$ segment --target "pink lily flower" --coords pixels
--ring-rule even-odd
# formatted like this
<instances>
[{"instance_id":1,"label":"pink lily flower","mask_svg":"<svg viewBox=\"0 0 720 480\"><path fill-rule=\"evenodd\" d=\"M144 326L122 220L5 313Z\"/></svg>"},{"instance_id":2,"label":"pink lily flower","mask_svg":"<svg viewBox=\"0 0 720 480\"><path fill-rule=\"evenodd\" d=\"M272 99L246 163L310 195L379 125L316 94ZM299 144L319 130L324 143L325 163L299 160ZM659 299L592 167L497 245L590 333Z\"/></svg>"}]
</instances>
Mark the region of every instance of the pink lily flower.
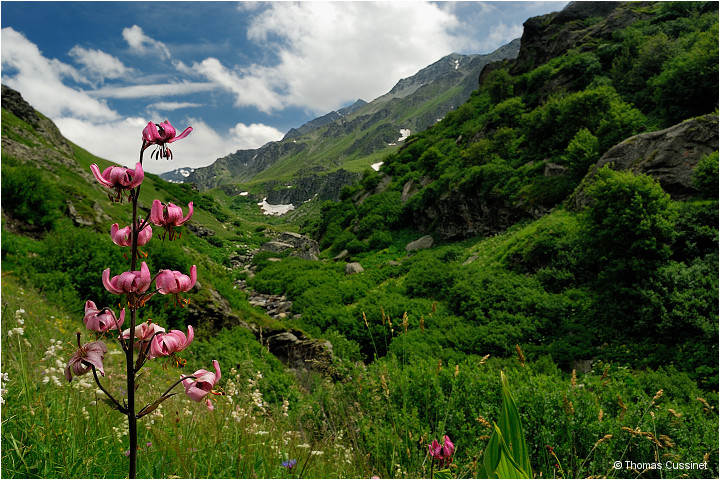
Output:
<instances>
[{"instance_id":1,"label":"pink lily flower","mask_svg":"<svg viewBox=\"0 0 720 480\"><path fill-rule=\"evenodd\" d=\"M140 271L128 271L121 274L110 279L110 269L103 270L102 278L103 284L108 291L113 294L144 293L148 289L151 283L151 277L149 269L146 262L142 262Z\"/></svg>"},{"instance_id":2,"label":"pink lily flower","mask_svg":"<svg viewBox=\"0 0 720 480\"><path fill-rule=\"evenodd\" d=\"M130 225L121 229L119 228L119 224L116 223L111 226L111 239L116 245L124 247L131 246L132 242L132 229ZM138 246L143 246L152 238L152 228L147 224L138 234Z\"/></svg>"},{"instance_id":3,"label":"pink lily flower","mask_svg":"<svg viewBox=\"0 0 720 480\"><path fill-rule=\"evenodd\" d=\"M84 345L80 346L79 341L80 334L78 334L78 350L74 352L70 359L64 372L66 379L71 383L73 374L77 376L83 375L91 370L93 365L104 377L103 361L104 355L107 351L106 345L100 341L91 342Z\"/></svg>"},{"instance_id":4,"label":"pink lily flower","mask_svg":"<svg viewBox=\"0 0 720 480\"><path fill-rule=\"evenodd\" d=\"M159 147L153 154L156 159L163 158L172 160L172 151L165 145L184 138L192 132L192 127L187 127L181 134L176 136L176 129L166 120L158 124L149 122L143 130L143 150L151 145L158 145Z\"/></svg>"},{"instance_id":5,"label":"pink lily flower","mask_svg":"<svg viewBox=\"0 0 720 480\"><path fill-rule=\"evenodd\" d=\"M112 310L108 308L98 310L94 302L88 300L85 305L85 315L83 320L86 326L89 330L103 333L112 330L119 329L125 321L125 309L123 308L120 312L119 318L117 318Z\"/></svg>"},{"instance_id":6,"label":"pink lily flower","mask_svg":"<svg viewBox=\"0 0 720 480\"><path fill-rule=\"evenodd\" d=\"M152 338L155 333L160 333L165 332L164 328L155 323L151 322L149 320L136 326L135 329L134 337L141 342L148 341ZM125 329L122 333L123 338L128 339L130 338L130 329Z\"/></svg>"},{"instance_id":7,"label":"pink lily flower","mask_svg":"<svg viewBox=\"0 0 720 480\"><path fill-rule=\"evenodd\" d=\"M175 236L175 232L174 227L181 226L191 218L193 214L193 201L188 204L189 209L187 215L183 218L182 209L172 203L164 204L156 199L153 202L149 219L150 222L157 226L164 227L167 233L169 233L170 240L174 240ZM163 241L166 235L163 234Z\"/></svg>"},{"instance_id":8,"label":"pink lily flower","mask_svg":"<svg viewBox=\"0 0 720 480\"><path fill-rule=\"evenodd\" d=\"M172 330L166 334L161 333L152 338L148 358L150 359L162 356L169 356L177 352L184 350L194 340L194 332L192 326L188 326L188 332L187 336L179 330Z\"/></svg>"},{"instance_id":9,"label":"pink lily flower","mask_svg":"<svg viewBox=\"0 0 720 480\"><path fill-rule=\"evenodd\" d=\"M453 443L452 443L447 435L445 435L444 438L444 442L442 448L443 453L445 457L449 459L453 455L454 451L455 448Z\"/></svg>"},{"instance_id":10,"label":"pink lily flower","mask_svg":"<svg viewBox=\"0 0 720 480\"><path fill-rule=\"evenodd\" d=\"M165 328L162 327L155 323L148 321L140 324L135 327L134 336L137 340L133 347L138 348L144 343L150 341L154 338L155 334L161 334L165 332ZM127 329L122 332L122 338L126 339L130 339L130 329Z\"/></svg>"},{"instance_id":11,"label":"pink lily flower","mask_svg":"<svg viewBox=\"0 0 720 480\"><path fill-rule=\"evenodd\" d=\"M213 390L221 378L221 373L218 361L213 359L213 365L216 373L214 373L201 369L192 374L195 379L181 375L183 385L188 396L194 401L199 402L210 393L221 394ZM209 405L208 409L213 409Z\"/></svg>"},{"instance_id":12,"label":"pink lily flower","mask_svg":"<svg viewBox=\"0 0 720 480\"><path fill-rule=\"evenodd\" d=\"M175 305L187 304L189 302L180 297L180 292L186 292L192 289L196 283L197 277L197 270L194 264L190 270L190 277L178 271L165 270L161 270L156 277L156 287L159 293L164 295L172 293Z\"/></svg>"},{"instance_id":13,"label":"pink lily flower","mask_svg":"<svg viewBox=\"0 0 720 480\"><path fill-rule=\"evenodd\" d=\"M428 445L430 455L434 458L440 460L444 459L445 458L442 450L442 445L439 444L436 439L434 439L431 444Z\"/></svg>"},{"instance_id":14,"label":"pink lily flower","mask_svg":"<svg viewBox=\"0 0 720 480\"><path fill-rule=\"evenodd\" d=\"M110 196L111 200L121 201L123 190L129 190L138 187L142 182L144 177L144 173L142 168L142 164L138 162L134 170L123 167L108 167L101 174L97 165L93 163L90 167L92 172L99 183L108 188L114 188L116 192L115 196Z\"/></svg>"}]
</instances>

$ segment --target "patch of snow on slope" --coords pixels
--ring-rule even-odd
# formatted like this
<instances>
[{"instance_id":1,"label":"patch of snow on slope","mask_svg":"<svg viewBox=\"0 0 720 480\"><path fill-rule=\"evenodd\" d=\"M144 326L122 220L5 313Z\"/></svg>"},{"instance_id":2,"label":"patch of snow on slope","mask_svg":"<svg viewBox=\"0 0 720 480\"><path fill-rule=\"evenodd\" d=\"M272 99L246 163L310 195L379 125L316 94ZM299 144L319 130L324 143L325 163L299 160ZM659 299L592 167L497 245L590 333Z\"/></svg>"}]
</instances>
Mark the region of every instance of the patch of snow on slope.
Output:
<instances>
[{"instance_id":1,"label":"patch of snow on slope","mask_svg":"<svg viewBox=\"0 0 720 480\"><path fill-rule=\"evenodd\" d=\"M289 212L295 209L294 204L286 204L272 205L266 202L266 196L261 203L258 203L262 210L265 215L277 215L279 216Z\"/></svg>"},{"instance_id":2,"label":"patch of snow on slope","mask_svg":"<svg viewBox=\"0 0 720 480\"><path fill-rule=\"evenodd\" d=\"M371 168L376 171L379 171L380 167L382 166L384 162L380 161L382 162L378 162L371 165Z\"/></svg>"},{"instance_id":3,"label":"patch of snow on slope","mask_svg":"<svg viewBox=\"0 0 720 480\"><path fill-rule=\"evenodd\" d=\"M412 132L408 129L400 129L400 131L401 137L396 141L400 142L403 141L409 137L411 133Z\"/></svg>"}]
</instances>

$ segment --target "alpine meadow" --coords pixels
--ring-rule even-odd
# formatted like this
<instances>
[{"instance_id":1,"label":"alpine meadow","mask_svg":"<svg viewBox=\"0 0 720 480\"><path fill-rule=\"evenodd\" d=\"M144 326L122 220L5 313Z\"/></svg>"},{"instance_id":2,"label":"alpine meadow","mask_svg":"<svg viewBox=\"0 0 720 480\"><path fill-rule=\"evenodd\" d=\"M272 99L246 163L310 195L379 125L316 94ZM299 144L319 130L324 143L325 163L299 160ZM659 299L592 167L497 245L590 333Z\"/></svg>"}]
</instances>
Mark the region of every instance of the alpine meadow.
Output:
<instances>
[{"instance_id":1,"label":"alpine meadow","mask_svg":"<svg viewBox=\"0 0 720 480\"><path fill-rule=\"evenodd\" d=\"M718 267L718 2L572 2L560 11L526 20L522 37L489 55L449 55L370 102L361 101L291 130L283 139L253 150L241 150L191 172L169 171L199 127L148 118L137 132L137 156L118 166L65 139L54 123L10 87L2 86L2 387L2 478L716 478L720 477ZM145 172L148 162L168 162L167 175Z\"/></svg>"}]
</instances>

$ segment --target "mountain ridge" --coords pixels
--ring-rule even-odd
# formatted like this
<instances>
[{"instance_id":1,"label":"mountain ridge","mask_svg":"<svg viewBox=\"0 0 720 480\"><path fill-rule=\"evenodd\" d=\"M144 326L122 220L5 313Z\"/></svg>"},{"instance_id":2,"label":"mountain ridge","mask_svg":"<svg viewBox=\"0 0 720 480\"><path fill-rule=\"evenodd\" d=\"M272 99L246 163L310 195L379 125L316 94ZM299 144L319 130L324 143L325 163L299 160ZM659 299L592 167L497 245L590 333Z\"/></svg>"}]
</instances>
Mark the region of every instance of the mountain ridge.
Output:
<instances>
[{"instance_id":1,"label":"mountain ridge","mask_svg":"<svg viewBox=\"0 0 720 480\"><path fill-rule=\"evenodd\" d=\"M259 190L268 190L259 184L302 178L305 174L320 175L343 169L352 172L357 179L360 172L393 151L399 138L405 136L401 130L419 131L435 123L448 112L465 102L477 85L477 80L483 67L491 62L516 56L521 42L517 39L487 55L474 55L450 54L422 69L415 75L399 80L391 91L368 103L362 100L342 109L328 113L288 132L282 140L268 143L256 149L240 150L219 159L209 166L196 169L184 180L204 190L232 183L256 182ZM333 191L325 191L326 199L337 199L342 185ZM177 172L166 172L160 177L177 181Z\"/></svg>"}]
</instances>

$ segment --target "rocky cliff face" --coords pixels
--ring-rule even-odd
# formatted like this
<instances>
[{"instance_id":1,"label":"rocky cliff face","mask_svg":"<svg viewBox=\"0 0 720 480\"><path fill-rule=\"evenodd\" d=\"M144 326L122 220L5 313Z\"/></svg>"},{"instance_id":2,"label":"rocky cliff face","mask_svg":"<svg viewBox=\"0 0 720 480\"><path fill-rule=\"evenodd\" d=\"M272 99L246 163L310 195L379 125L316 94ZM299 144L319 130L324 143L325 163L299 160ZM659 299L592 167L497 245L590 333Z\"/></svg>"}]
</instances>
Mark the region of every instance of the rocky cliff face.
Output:
<instances>
[{"instance_id":1,"label":"rocky cliff face","mask_svg":"<svg viewBox=\"0 0 720 480\"><path fill-rule=\"evenodd\" d=\"M313 174L306 176L300 176L288 186L283 183L269 182L266 184L267 192L267 202L274 205L281 204L288 204L299 205L307 201L314 199L323 201L328 200L338 201L342 188L346 185L353 183L359 179L360 175L342 169L325 175Z\"/></svg>"}]
</instances>

